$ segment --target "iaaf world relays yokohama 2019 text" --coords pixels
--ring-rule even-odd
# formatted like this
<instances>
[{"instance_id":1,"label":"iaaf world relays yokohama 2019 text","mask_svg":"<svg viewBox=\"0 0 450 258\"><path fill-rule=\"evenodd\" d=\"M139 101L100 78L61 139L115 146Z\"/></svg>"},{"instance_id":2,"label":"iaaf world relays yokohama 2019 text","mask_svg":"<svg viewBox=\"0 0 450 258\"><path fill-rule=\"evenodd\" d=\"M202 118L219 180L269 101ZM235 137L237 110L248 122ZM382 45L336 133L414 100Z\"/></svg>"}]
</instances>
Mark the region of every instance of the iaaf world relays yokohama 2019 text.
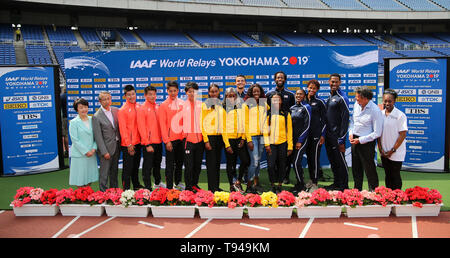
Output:
<instances>
[{"instance_id":1,"label":"iaaf world relays yokohama 2019 text","mask_svg":"<svg viewBox=\"0 0 450 258\"><path fill-rule=\"evenodd\" d=\"M145 60L132 60L130 64L130 69L141 68L151 68L156 65L159 65L160 68L172 68L195 67L202 67L206 69L219 65L222 67L227 66L229 67L234 66L263 66L286 65L305 65L309 60L309 56L298 57L292 56L290 57L284 56L280 58L276 57L232 57L213 59L212 60L196 59L191 58L187 59L179 59L175 60L167 59L162 59L158 61L157 59Z\"/></svg>"}]
</instances>

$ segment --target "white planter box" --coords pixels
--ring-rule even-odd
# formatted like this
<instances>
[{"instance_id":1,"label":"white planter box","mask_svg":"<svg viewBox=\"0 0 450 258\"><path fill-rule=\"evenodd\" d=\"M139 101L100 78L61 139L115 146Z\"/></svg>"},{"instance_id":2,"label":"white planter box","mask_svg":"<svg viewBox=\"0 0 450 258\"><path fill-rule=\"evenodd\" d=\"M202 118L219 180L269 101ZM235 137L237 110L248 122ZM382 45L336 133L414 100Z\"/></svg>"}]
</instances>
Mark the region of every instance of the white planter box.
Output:
<instances>
[{"instance_id":1,"label":"white planter box","mask_svg":"<svg viewBox=\"0 0 450 258\"><path fill-rule=\"evenodd\" d=\"M244 207L237 207L233 208L223 207L213 207L197 206L201 218L204 219L214 218L215 219L240 219L243 217L243 213Z\"/></svg>"},{"instance_id":2,"label":"white planter box","mask_svg":"<svg viewBox=\"0 0 450 258\"><path fill-rule=\"evenodd\" d=\"M423 208L416 207L411 204L401 205L394 205L392 210L394 215L398 217L407 216L438 216L440 212L440 209L443 204L442 203L440 204L423 204Z\"/></svg>"},{"instance_id":3,"label":"white planter box","mask_svg":"<svg viewBox=\"0 0 450 258\"><path fill-rule=\"evenodd\" d=\"M15 216L55 216L59 211L59 207L54 204L53 205L33 204L25 204L21 207L15 207L14 208L12 204L10 205L11 207L12 205Z\"/></svg>"},{"instance_id":4,"label":"white planter box","mask_svg":"<svg viewBox=\"0 0 450 258\"><path fill-rule=\"evenodd\" d=\"M384 206L380 205L368 205L364 206L357 206L353 208L349 206L345 206L346 208L346 213L347 217L351 218L360 217L389 217L391 211L392 205L388 205Z\"/></svg>"},{"instance_id":5,"label":"white planter box","mask_svg":"<svg viewBox=\"0 0 450 258\"><path fill-rule=\"evenodd\" d=\"M290 206L292 207L279 207L275 208L269 207L246 207L248 212L248 215L250 219L289 219L292 217L292 213L294 206Z\"/></svg>"},{"instance_id":6,"label":"white planter box","mask_svg":"<svg viewBox=\"0 0 450 258\"><path fill-rule=\"evenodd\" d=\"M149 212L150 207L146 205L145 206L131 205L127 207L125 207L118 205L104 205L106 213L108 216L127 217L147 217Z\"/></svg>"},{"instance_id":7,"label":"white planter box","mask_svg":"<svg viewBox=\"0 0 450 258\"><path fill-rule=\"evenodd\" d=\"M311 206L297 207L297 214L298 218L339 218L341 214L342 208L342 206L332 205L328 205L330 206Z\"/></svg>"},{"instance_id":8,"label":"white planter box","mask_svg":"<svg viewBox=\"0 0 450 258\"><path fill-rule=\"evenodd\" d=\"M83 204L60 204L60 210L62 215L65 216L102 216L104 211L104 205L100 204L95 205Z\"/></svg>"},{"instance_id":9,"label":"white planter box","mask_svg":"<svg viewBox=\"0 0 450 258\"><path fill-rule=\"evenodd\" d=\"M151 210L153 217L158 218L193 218L195 214L195 206L157 206L151 205Z\"/></svg>"}]
</instances>

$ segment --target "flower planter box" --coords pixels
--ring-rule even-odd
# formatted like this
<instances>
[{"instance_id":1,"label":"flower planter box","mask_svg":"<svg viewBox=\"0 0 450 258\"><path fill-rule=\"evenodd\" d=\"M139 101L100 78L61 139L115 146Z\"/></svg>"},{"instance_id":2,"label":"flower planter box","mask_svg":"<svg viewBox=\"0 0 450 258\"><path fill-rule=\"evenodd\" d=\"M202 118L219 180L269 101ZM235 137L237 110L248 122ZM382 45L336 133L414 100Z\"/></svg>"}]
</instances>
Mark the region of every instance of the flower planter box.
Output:
<instances>
[{"instance_id":1,"label":"flower planter box","mask_svg":"<svg viewBox=\"0 0 450 258\"><path fill-rule=\"evenodd\" d=\"M195 206L157 206L151 205L151 210L153 217L158 218L193 218L195 214Z\"/></svg>"},{"instance_id":2,"label":"flower planter box","mask_svg":"<svg viewBox=\"0 0 450 258\"><path fill-rule=\"evenodd\" d=\"M248 215L250 219L290 219L292 216L292 212L294 208L294 206L290 206L292 207L279 207L275 208L269 207L247 207Z\"/></svg>"},{"instance_id":3,"label":"flower planter box","mask_svg":"<svg viewBox=\"0 0 450 258\"><path fill-rule=\"evenodd\" d=\"M147 217L149 212L150 207L146 205L146 206L131 205L127 207L125 207L118 205L104 205L106 213L108 216L127 217Z\"/></svg>"},{"instance_id":4,"label":"flower planter box","mask_svg":"<svg viewBox=\"0 0 450 258\"><path fill-rule=\"evenodd\" d=\"M398 217L407 216L438 216L440 212L440 209L443 204L442 203L440 204L423 204L423 208L416 207L411 204L401 205L394 205L392 209L393 214Z\"/></svg>"},{"instance_id":5,"label":"flower planter box","mask_svg":"<svg viewBox=\"0 0 450 258\"><path fill-rule=\"evenodd\" d=\"M311 206L297 207L297 214L298 218L339 218L341 214L342 210L342 206L332 205L328 205L330 206Z\"/></svg>"},{"instance_id":6,"label":"flower planter box","mask_svg":"<svg viewBox=\"0 0 450 258\"><path fill-rule=\"evenodd\" d=\"M60 204L60 210L62 215L65 216L102 216L104 211L104 205L100 204L95 205L85 204Z\"/></svg>"},{"instance_id":7,"label":"flower planter box","mask_svg":"<svg viewBox=\"0 0 450 258\"><path fill-rule=\"evenodd\" d=\"M215 219L240 219L243 217L243 213L244 207L237 207L233 208L223 207L213 207L201 206L197 206L201 218L204 219L214 218Z\"/></svg>"},{"instance_id":8,"label":"flower planter box","mask_svg":"<svg viewBox=\"0 0 450 258\"><path fill-rule=\"evenodd\" d=\"M388 205L384 206L380 205L368 205L364 206L357 206L353 208L349 206L345 206L346 208L346 213L347 217L351 218L360 217L389 217L391 211L392 205Z\"/></svg>"},{"instance_id":9,"label":"flower planter box","mask_svg":"<svg viewBox=\"0 0 450 258\"><path fill-rule=\"evenodd\" d=\"M59 211L59 207L54 204L53 205L33 204L24 204L23 206L19 207L15 207L12 205L15 216L55 216Z\"/></svg>"}]
</instances>

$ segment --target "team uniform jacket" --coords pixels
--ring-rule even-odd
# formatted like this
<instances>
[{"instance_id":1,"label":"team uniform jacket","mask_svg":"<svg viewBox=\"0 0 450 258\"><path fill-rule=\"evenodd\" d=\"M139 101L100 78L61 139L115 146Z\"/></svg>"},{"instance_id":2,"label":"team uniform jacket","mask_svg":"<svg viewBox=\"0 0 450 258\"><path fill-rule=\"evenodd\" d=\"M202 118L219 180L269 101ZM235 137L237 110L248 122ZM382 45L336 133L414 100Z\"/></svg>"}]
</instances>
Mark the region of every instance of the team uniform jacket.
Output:
<instances>
[{"instance_id":1,"label":"team uniform jacket","mask_svg":"<svg viewBox=\"0 0 450 258\"><path fill-rule=\"evenodd\" d=\"M237 108L235 105L234 108L231 108L227 111L224 107L223 118L223 131L222 136L225 147L226 148L230 147L229 139L238 139L240 138L245 139L245 134L244 117L242 108Z\"/></svg>"},{"instance_id":2,"label":"team uniform jacket","mask_svg":"<svg viewBox=\"0 0 450 258\"><path fill-rule=\"evenodd\" d=\"M273 95L277 92L281 93L282 97L282 106L281 108L283 111L290 112L290 107L294 105L295 105L295 95L293 92L289 91L284 88L281 91L276 88L265 95L267 96L269 106L271 106L271 99Z\"/></svg>"},{"instance_id":3,"label":"team uniform jacket","mask_svg":"<svg viewBox=\"0 0 450 258\"><path fill-rule=\"evenodd\" d=\"M331 94L327 102L327 110L326 117L327 121L326 128L326 136L331 137L337 139L339 144L344 144L346 135L347 135L349 123L349 101L347 96L339 89Z\"/></svg>"},{"instance_id":4,"label":"team uniform jacket","mask_svg":"<svg viewBox=\"0 0 450 258\"><path fill-rule=\"evenodd\" d=\"M224 113L223 107L219 104L211 106L212 105L207 105L206 103L202 103L201 111L202 119L202 125L201 123L202 129L203 140L205 143L209 142L208 135L220 135L222 134L223 122L222 123L223 115L223 111Z\"/></svg>"},{"instance_id":5,"label":"team uniform jacket","mask_svg":"<svg viewBox=\"0 0 450 258\"><path fill-rule=\"evenodd\" d=\"M161 132L163 142L166 144L170 141L180 140L184 139L182 127L182 110L184 102L183 100L176 98L178 99L172 100L170 97L161 104L159 109L160 113L160 122L159 120Z\"/></svg>"},{"instance_id":6,"label":"team uniform jacket","mask_svg":"<svg viewBox=\"0 0 450 258\"><path fill-rule=\"evenodd\" d=\"M145 146L151 144L160 144L162 141L161 136L161 132L159 124L159 105L155 103L151 103L147 101L137 109L137 115L139 119L137 119L138 127L141 139L141 145Z\"/></svg>"},{"instance_id":7,"label":"team uniform jacket","mask_svg":"<svg viewBox=\"0 0 450 258\"><path fill-rule=\"evenodd\" d=\"M293 141L296 143L304 143L307 138L310 131L311 109L310 105L304 101L300 103L297 103L290 108L292 118L293 130Z\"/></svg>"},{"instance_id":8,"label":"team uniform jacket","mask_svg":"<svg viewBox=\"0 0 450 258\"><path fill-rule=\"evenodd\" d=\"M310 132L310 136L311 136L315 138L319 138L320 136L324 136L325 138L326 126L326 121L327 109L325 101L315 96L314 96L307 100L307 102L311 108Z\"/></svg>"},{"instance_id":9,"label":"team uniform jacket","mask_svg":"<svg viewBox=\"0 0 450 258\"><path fill-rule=\"evenodd\" d=\"M268 104L263 105L259 105L252 103L243 103L242 107L244 115L245 127L245 135L247 142L252 142L252 136L263 135L264 124L266 123L267 115L269 108Z\"/></svg>"},{"instance_id":10,"label":"team uniform jacket","mask_svg":"<svg viewBox=\"0 0 450 258\"><path fill-rule=\"evenodd\" d=\"M287 111L287 115L283 115L280 111L280 114L275 114L271 115L270 122L269 126L269 119L267 119L265 124L264 131L264 142L265 146L270 146L270 144L277 145L286 142L288 146L287 150L293 150L292 131L292 119L291 114Z\"/></svg>"},{"instance_id":11,"label":"team uniform jacket","mask_svg":"<svg viewBox=\"0 0 450 258\"><path fill-rule=\"evenodd\" d=\"M137 109L141 106L137 103L132 104L126 101L124 105L119 109L118 115L119 127L121 138L121 145L127 147L127 146L140 144L141 141L137 123Z\"/></svg>"}]
</instances>

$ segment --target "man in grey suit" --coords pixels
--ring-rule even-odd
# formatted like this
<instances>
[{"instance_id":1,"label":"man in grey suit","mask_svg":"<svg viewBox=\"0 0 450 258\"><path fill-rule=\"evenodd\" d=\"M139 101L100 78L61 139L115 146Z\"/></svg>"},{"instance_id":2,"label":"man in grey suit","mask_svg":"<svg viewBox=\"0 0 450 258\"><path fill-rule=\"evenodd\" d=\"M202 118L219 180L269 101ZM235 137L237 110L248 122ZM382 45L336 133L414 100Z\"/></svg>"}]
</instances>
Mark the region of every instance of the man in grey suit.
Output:
<instances>
[{"instance_id":1,"label":"man in grey suit","mask_svg":"<svg viewBox=\"0 0 450 258\"><path fill-rule=\"evenodd\" d=\"M93 116L92 122L94 137L98 147L98 154L100 162L99 177L99 184L101 192L108 189L108 178L109 180L109 188L118 188L118 164L120 153L120 137L118 120L117 116L119 109L111 106L111 94L106 91L102 91L98 96L101 106Z\"/></svg>"}]
</instances>

